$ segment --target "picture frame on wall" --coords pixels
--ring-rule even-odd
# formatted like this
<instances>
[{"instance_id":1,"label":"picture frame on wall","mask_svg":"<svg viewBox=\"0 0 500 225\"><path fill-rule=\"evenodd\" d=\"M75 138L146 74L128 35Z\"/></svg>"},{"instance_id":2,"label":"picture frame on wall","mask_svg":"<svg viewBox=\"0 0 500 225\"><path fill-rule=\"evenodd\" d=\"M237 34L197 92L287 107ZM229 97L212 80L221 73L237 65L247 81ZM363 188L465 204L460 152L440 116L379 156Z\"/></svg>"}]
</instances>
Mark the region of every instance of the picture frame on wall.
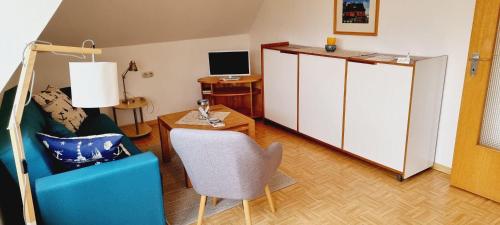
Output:
<instances>
[{"instance_id":1,"label":"picture frame on wall","mask_svg":"<svg viewBox=\"0 0 500 225\"><path fill-rule=\"evenodd\" d=\"M334 34L354 35L377 36L378 32L379 8L380 0L334 0Z\"/></svg>"}]
</instances>

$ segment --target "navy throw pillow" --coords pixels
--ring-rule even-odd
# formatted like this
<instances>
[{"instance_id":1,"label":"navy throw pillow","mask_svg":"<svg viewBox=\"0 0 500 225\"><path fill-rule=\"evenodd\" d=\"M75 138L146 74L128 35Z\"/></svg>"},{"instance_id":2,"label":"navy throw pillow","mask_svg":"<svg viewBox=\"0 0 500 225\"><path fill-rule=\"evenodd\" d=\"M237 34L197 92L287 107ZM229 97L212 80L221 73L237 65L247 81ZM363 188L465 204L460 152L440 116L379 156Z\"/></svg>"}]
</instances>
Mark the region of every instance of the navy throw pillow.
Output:
<instances>
[{"instance_id":1,"label":"navy throw pillow","mask_svg":"<svg viewBox=\"0 0 500 225\"><path fill-rule=\"evenodd\" d=\"M49 151L51 155L55 158L57 168L55 169L65 171L96 165L106 162L112 161L126 157L130 155L121 143L123 135L119 134L107 134L79 137L74 137L60 138L41 133L38 133L38 137L43 144Z\"/></svg>"}]
</instances>

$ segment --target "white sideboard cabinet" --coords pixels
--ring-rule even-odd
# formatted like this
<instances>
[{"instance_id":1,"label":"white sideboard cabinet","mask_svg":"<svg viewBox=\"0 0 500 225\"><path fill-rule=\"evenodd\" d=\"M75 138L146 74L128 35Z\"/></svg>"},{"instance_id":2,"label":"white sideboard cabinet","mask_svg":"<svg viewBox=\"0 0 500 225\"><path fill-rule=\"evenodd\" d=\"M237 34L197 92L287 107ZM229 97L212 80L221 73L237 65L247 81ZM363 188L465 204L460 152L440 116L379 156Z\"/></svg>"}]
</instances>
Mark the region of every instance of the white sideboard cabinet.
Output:
<instances>
[{"instance_id":1,"label":"white sideboard cabinet","mask_svg":"<svg viewBox=\"0 0 500 225\"><path fill-rule=\"evenodd\" d=\"M447 60L446 56L437 57L420 58L409 65L367 61L357 62L348 62L346 82L345 114L344 127L344 150L357 155L400 174L400 179L405 179L433 166L437 142L442 97Z\"/></svg>"},{"instance_id":2,"label":"white sideboard cabinet","mask_svg":"<svg viewBox=\"0 0 500 225\"><path fill-rule=\"evenodd\" d=\"M352 62L348 62L348 69L346 91L345 121L344 132L344 144L343 149L347 151L368 159L397 171L403 171L404 167L404 163L406 139L410 103L413 69L413 67L384 64L371 64Z\"/></svg>"},{"instance_id":3,"label":"white sideboard cabinet","mask_svg":"<svg viewBox=\"0 0 500 225\"><path fill-rule=\"evenodd\" d=\"M263 51L264 57L263 62L266 76L263 77L264 81L264 116L268 119L294 130L297 130L297 88L298 82L297 78L298 74L298 55L285 53L275 50L266 49Z\"/></svg>"},{"instance_id":4,"label":"white sideboard cabinet","mask_svg":"<svg viewBox=\"0 0 500 225\"><path fill-rule=\"evenodd\" d=\"M433 57L412 57L409 64L402 64L393 59L394 55L338 50L332 53L319 48L285 44L276 45L262 45L263 63L265 118L343 151L394 172L400 181L433 166L437 142L443 90L446 71L447 56Z\"/></svg>"},{"instance_id":5,"label":"white sideboard cabinet","mask_svg":"<svg viewBox=\"0 0 500 225\"><path fill-rule=\"evenodd\" d=\"M343 111L346 59L342 59L303 54L299 54L299 132L341 149L342 141Z\"/></svg>"}]
</instances>

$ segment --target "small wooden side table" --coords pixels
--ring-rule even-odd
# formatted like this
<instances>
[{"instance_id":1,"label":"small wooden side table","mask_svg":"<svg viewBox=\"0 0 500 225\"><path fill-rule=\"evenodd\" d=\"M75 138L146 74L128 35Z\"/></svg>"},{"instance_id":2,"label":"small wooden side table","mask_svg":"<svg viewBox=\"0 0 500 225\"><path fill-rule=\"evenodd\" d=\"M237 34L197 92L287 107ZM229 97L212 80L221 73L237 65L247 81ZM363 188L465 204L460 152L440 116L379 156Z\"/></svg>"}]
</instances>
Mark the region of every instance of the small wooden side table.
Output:
<instances>
[{"instance_id":1,"label":"small wooden side table","mask_svg":"<svg viewBox=\"0 0 500 225\"><path fill-rule=\"evenodd\" d=\"M124 103L120 103L119 105L112 107L113 111L114 121L118 124L116 113L116 110L132 110L134 117L134 125L130 126L126 126L121 129L127 137L134 138L142 137L147 135L152 132L152 128L148 124L144 123L144 120L142 108L147 106L147 100L143 97L135 97L133 103L128 104ZM140 112L141 121L139 124L137 117L137 110Z\"/></svg>"}]
</instances>

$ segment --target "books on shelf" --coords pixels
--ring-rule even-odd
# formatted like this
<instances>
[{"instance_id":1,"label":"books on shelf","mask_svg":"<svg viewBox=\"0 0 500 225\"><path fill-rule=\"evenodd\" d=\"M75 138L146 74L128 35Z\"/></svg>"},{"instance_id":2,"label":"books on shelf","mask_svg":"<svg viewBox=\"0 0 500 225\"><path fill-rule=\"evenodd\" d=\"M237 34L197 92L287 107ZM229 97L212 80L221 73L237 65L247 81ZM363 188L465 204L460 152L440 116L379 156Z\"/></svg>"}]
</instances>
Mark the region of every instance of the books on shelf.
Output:
<instances>
[{"instance_id":1,"label":"books on shelf","mask_svg":"<svg viewBox=\"0 0 500 225\"><path fill-rule=\"evenodd\" d=\"M212 94L212 90L202 90L202 94Z\"/></svg>"}]
</instances>

